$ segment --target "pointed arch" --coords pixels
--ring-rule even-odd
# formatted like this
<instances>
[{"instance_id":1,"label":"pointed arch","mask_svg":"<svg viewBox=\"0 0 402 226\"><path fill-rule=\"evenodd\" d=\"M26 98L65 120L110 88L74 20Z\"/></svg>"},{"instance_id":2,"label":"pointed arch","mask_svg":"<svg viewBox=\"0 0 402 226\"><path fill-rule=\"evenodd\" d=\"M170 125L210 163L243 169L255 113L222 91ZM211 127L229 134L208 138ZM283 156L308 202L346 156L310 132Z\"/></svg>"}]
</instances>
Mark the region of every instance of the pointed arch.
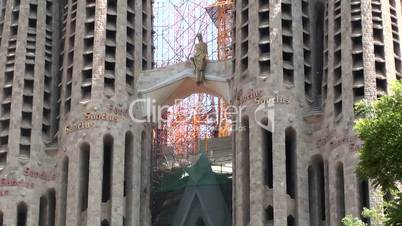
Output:
<instances>
[{"instance_id":1,"label":"pointed arch","mask_svg":"<svg viewBox=\"0 0 402 226\"><path fill-rule=\"evenodd\" d=\"M205 213L203 212L209 210L207 209L203 209L206 207L202 205L201 200L201 199L198 192L194 192L194 194L190 197L192 197L191 204L186 212L186 214L182 220L184 220L182 225L184 226L191 225L196 225L199 223L203 223L205 224L203 217ZM200 222L200 220L201 218L202 222Z\"/></svg>"}]
</instances>

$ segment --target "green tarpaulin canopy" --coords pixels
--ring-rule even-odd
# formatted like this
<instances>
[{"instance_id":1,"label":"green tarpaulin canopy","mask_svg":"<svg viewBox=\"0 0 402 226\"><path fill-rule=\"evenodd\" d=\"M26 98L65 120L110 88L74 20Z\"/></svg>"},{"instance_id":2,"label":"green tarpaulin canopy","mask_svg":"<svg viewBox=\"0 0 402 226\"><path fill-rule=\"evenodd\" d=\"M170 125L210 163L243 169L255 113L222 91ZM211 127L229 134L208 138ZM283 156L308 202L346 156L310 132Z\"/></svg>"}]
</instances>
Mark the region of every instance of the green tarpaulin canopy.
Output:
<instances>
[{"instance_id":1,"label":"green tarpaulin canopy","mask_svg":"<svg viewBox=\"0 0 402 226\"><path fill-rule=\"evenodd\" d=\"M214 173L211 169L211 164L207 157L202 152L197 162L191 166L179 169L173 170L161 178L161 184L154 188L156 192L167 192L180 190L188 186L214 185L224 184L231 183L231 180L225 175Z\"/></svg>"}]
</instances>

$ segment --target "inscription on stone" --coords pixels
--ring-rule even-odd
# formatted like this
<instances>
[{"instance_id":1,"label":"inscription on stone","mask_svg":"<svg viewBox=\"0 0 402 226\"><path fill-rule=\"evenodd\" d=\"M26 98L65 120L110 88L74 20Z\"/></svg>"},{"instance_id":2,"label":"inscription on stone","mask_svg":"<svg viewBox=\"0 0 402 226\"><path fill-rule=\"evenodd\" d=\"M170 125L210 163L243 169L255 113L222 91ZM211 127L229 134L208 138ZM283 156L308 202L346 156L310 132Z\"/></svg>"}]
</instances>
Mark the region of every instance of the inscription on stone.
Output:
<instances>
[{"instance_id":1,"label":"inscription on stone","mask_svg":"<svg viewBox=\"0 0 402 226\"><path fill-rule=\"evenodd\" d=\"M126 108L124 108L120 106L116 106L112 104L110 104L106 106L107 111L114 114L125 117L129 118L129 110Z\"/></svg>"},{"instance_id":2,"label":"inscription on stone","mask_svg":"<svg viewBox=\"0 0 402 226\"><path fill-rule=\"evenodd\" d=\"M95 123L92 121L91 121L82 120L77 123L74 123L65 127L65 133L68 134L69 134L76 131L80 130L87 129L95 127Z\"/></svg>"},{"instance_id":3,"label":"inscription on stone","mask_svg":"<svg viewBox=\"0 0 402 226\"><path fill-rule=\"evenodd\" d=\"M65 129L65 134L69 134L73 132L86 129L93 128L96 126L95 122L98 121L105 121L117 123L122 117L127 118L129 118L129 110L119 105L117 106L112 104L108 104L107 106L106 104L106 112L85 112L82 117L79 121L66 126Z\"/></svg>"},{"instance_id":4,"label":"inscription on stone","mask_svg":"<svg viewBox=\"0 0 402 226\"><path fill-rule=\"evenodd\" d=\"M100 113L96 112L86 112L84 115L83 120L89 121L90 120L99 121L103 121L118 122L119 118L117 115L109 113L103 112Z\"/></svg>"},{"instance_id":5,"label":"inscription on stone","mask_svg":"<svg viewBox=\"0 0 402 226\"><path fill-rule=\"evenodd\" d=\"M246 102L250 100L252 100L257 104L266 104L270 103L279 104L290 104L290 98L288 97L278 95L270 96L264 96L262 90L255 90L253 89L247 93L243 95L242 94L242 90L240 90L237 96L237 100L238 100L240 104L244 104Z\"/></svg>"},{"instance_id":6,"label":"inscription on stone","mask_svg":"<svg viewBox=\"0 0 402 226\"><path fill-rule=\"evenodd\" d=\"M0 190L0 197L8 196L9 195L9 191L7 190Z\"/></svg>"},{"instance_id":7,"label":"inscription on stone","mask_svg":"<svg viewBox=\"0 0 402 226\"><path fill-rule=\"evenodd\" d=\"M26 181L22 179L20 180L5 178L1 178L0 181L0 187L13 187L26 188L31 189L35 186L34 185L32 182Z\"/></svg>"},{"instance_id":8,"label":"inscription on stone","mask_svg":"<svg viewBox=\"0 0 402 226\"><path fill-rule=\"evenodd\" d=\"M36 178L47 181L51 181L55 180L56 176L57 175L51 172L41 171L36 171L31 169L27 167L27 168L24 169L24 175L28 177L35 178Z\"/></svg>"}]
</instances>

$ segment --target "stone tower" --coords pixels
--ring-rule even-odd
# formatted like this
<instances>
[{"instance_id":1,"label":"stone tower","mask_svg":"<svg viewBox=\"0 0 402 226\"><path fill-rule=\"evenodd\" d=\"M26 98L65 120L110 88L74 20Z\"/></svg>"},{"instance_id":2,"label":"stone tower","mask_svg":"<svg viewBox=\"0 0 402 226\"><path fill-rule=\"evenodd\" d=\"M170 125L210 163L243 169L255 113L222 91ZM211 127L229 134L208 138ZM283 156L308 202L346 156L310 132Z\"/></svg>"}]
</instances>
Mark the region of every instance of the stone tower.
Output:
<instances>
[{"instance_id":1,"label":"stone tower","mask_svg":"<svg viewBox=\"0 0 402 226\"><path fill-rule=\"evenodd\" d=\"M59 74L59 41L60 31L59 21L56 15L60 14L58 3L53 1L21 0L1 0L0 27L1 42L0 47L0 85L1 89L0 124L0 147L1 189L0 216L1 220L6 225L17 225L17 217L19 224L36 225L39 221L39 210L40 200L46 199L48 206L54 207L56 198L56 191L55 171L58 161L53 147L56 140L55 136L57 128L57 107ZM55 218L48 217L51 223ZM50 213L53 208L49 208Z\"/></svg>"},{"instance_id":2,"label":"stone tower","mask_svg":"<svg viewBox=\"0 0 402 226\"><path fill-rule=\"evenodd\" d=\"M152 20L152 3L148 0L59 0L2 0L0 18L0 102L0 200L0 225L142 225L149 225L149 194L150 130L146 125L133 123L128 114L128 104L137 98L136 85L138 72L153 67Z\"/></svg>"},{"instance_id":3,"label":"stone tower","mask_svg":"<svg viewBox=\"0 0 402 226\"><path fill-rule=\"evenodd\" d=\"M150 225L150 158L152 125L132 122L128 112L130 103L139 98L137 82L141 70L153 68L152 19L152 0L0 0L0 225L13 226L48 226L110 225L143 226ZM402 8L400 0L237 0L235 8L235 17L232 70L233 78L208 75L208 81L220 84L219 92L233 87L230 99L241 109L241 120L234 135L234 151L233 221L236 226L261 225L337 225L346 214L358 216L362 208L377 205L372 186L366 181L360 180L356 174L358 140L353 132L353 123L356 117L353 104L362 99L373 100L390 91L390 82L402 78L401 47ZM143 79L154 79L140 95L158 95L168 99L157 85L170 84L162 69ZM133 111L140 116L147 115L139 108ZM217 70L217 64L209 63L209 70ZM184 73L182 80L193 76Z\"/></svg>"},{"instance_id":4,"label":"stone tower","mask_svg":"<svg viewBox=\"0 0 402 226\"><path fill-rule=\"evenodd\" d=\"M375 205L371 186L365 181L361 181L356 174L357 157L356 152L359 142L353 132L353 123L355 118L354 103L362 99L372 100L389 92L391 80L401 79L401 30L402 26L401 1L395 0L237 0L236 4L235 25L233 96L238 99L234 103L242 108L242 119L235 136L234 161L235 165L234 196L234 225L338 225L343 216L350 214L358 216L362 208Z\"/></svg>"}]
</instances>

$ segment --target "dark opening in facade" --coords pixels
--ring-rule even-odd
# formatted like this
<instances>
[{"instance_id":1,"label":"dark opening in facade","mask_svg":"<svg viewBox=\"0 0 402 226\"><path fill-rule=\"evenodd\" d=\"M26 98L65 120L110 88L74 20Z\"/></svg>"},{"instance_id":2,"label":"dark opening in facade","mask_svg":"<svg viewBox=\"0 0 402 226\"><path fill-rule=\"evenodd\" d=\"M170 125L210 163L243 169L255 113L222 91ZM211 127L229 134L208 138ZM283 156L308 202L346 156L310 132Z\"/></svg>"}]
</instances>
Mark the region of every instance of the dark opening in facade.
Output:
<instances>
[{"instance_id":1,"label":"dark opening in facade","mask_svg":"<svg viewBox=\"0 0 402 226\"><path fill-rule=\"evenodd\" d=\"M124 196L126 197L125 202L126 202L125 209L125 215L126 219L124 221L123 225L130 225L131 221L132 203L132 191L131 193L132 185L132 167L133 169L131 162L133 155L133 136L131 132L127 132L125 136L125 150L124 171Z\"/></svg>"},{"instance_id":2,"label":"dark opening in facade","mask_svg":"<svg viewBox=\"0 0 402 226\"><path fill-rule=\"evenodd\" d=\"M0 226L3 226L3 212L0 211Z\"/></svg>"},{"instance_id":3,"label":"dark opening in facade","mask_svg":"<svg viewBox=\"0 0 402 226\"><path fill-rule=\"evenodd\" d=\"M88 207L88 199L89 179L89 171L90 151L90 147L88 143L83 143L80 148L80 162L79 166L80 178L80 184L79 188L80 196L79 195L80 203L80 211L85 211ZM78 214L81 216L81 213Z\"/></svg>"},{"instance_id":4,"label":"dark opening in facade","mask_svg":"<svg viewBox=\"0 0 402 226\"><path fill-rule=\"evenodd\" d=\"M61 203L60 208L61 206L60 213L60 222L59 220L60 226L65 226L66 222L67 202L68 181L69 159L68 156L67 158L66 156L63 161L62 172L62 182L61 193L61 197L60 201Z\"/></svg>"},{"instance_id":5,"label":"dark opening in facade","mask_svg":"<svg viewBox=\"0 0 402 226\"><path fill-rule=\"evenodd\" d=\"M17 226L26 226L27 220L28 208L26 204L22 202L18 204L17 209Z\"/></svg>"},{"instance_id":6,"label":"dark opening in facade","mask_svg":"<svg viewBox=\"0 0 402 226\"><path fill-rule=\"evenodd\" d=\"M297 174L296 165L296 131L292 128L287 128L285 134L285 138L286 170L286 188L287 194L291 197L289 198L295 199L296 193L296 172Z\"/></svg>"},{"instance_id":7,"label":"dark opening in facade","mask_svg":"<svg viewBox=\"0 0 402 226\"><path fill-rule=\"evenodd\" d=\"M112 181L113 167L113 137L109 135L105 135L103 141L103 148L104 146L103 153L103 167L102 188L102 202L106 202L110 200L111 198Z\"/></svg>"},{"instance_id":8,"label":"dark opening in facade","mask_svg":"<svg viewBox=\"0 0 402 226\"><path fill-rule=\"evenodd\" d=\"M312 48L312 54L314 58L313 69L313 93L314 97L313 108L315 110L320 110L322 102L322 85L323 73L324 65L323 67L324 53L324 23L325 5L323 1L316 1L314 5L313 11L314 24L312 25L313 33L313 38L314 48Z\"/></svg>"},{"instance_id":9,"label":"dark opening in facade","mask_svg":"<svg viewBox=\"0 0 402 226\"><path fill-rule=\"evenodd\" d=\"M250 219L250 162L249 155L250 151L249 144L250 146L249 129L249 121L248 117L247 117L242 120L241 141L241 162L243 178L243 189L242 187L243 192L242 196L243 200L243 207L242 209L244 212L243 218L244 217L243 221L245 225L249 223Z\"/></svg>"},{"instance_id":10,"label":"dark opening in facade","mask_svg":"<svg viewBox=\"0 0 402 226\"><path fill-rule=\"evenodd\" d=\"M48 203L47 197L44 195L40 197L39 214L39 226L46 226L47 215Z\"/></svg>"},{"instance_id":11,"label":"dark opening in facade","mask_svg":"<svg viewBox=\"0 0 402 226\"><path fill-rule=\"evenodd\" d=\"M310 226L318 226L324 224L326 219L325 192L324 164L323 159L320 155L315 155L317 156L313 156L310 165L308 169L308 174L309 196L309 208Z\"/></svg>"},{"instance_id":12,"label":"dark opening in facade","mask_svg":"<svg viewBox=\"0 0 402 226\"><path fill-rule=\"evenodd\" d=\"M337 211L338 221L341 225L341 221L345 216L345 198L344 179L344 172L343 165L342 163L338 163L336 166L336 195Z\"/></svg>"},{"instance_id":13,"label":"dark opening in facade","mask_svg":"<svg viewBox=\"0 0 402 226\"><path fill-rule=\"evenodd\" d=\"M144 220L145 221L144 217L146 214L147 205L147 201L146 196L148 191L147 190L146 184L148 183L147 176L147 166L148 168L147 160L147 156L146 137L146 133L144 130L141 135L141 173L140 178L141 176L141 180L140 187L141 185L140 196L141 207L140 210L140 225L144 225L145 224Z\"/></svg>"},{"instance_id":14,"label":"dark opening in facade","mask_svg":"<svg viewBox=\"0 0 402 226\"><path fill-rule=\"evenodd\" d=\"M47 217L48 215L47 224L49 226L55 226L55 220L56 202L56 195L55 190L52 189L48 191L48 212Z\"/></svg>"},{"instance_id":15,"label":"dark opening in facade","mask_svg":"<svg viewBox=\"0 0 402 226\"><path fill-rule=\"evenodd\" d=\"M274 218L274 214L273 207L272 206L268 206L265 210L265 224L272 225L273 223Z\"/></svg>"},{"instance_id":16,"label":"dark opening in facade","mask_svg":"<svg viewBox=\"0 0 402 226\"><path fill-rule=\"evenodd\" d=\"M291 215L290 214L287 218L287 226L295 226L295 218Z\"/></svg>"},{"instance_id":17,"label":"dark opening in facade","mask_svg":"<svg viewBox=\"0 0 402 226\"><path fill-rule=\"evenodd\" d=\"M361 213L364 209L365 208L369 209L370 207L370 203L369 188L369 184L367 180L360 180L359 183L359 195L360 207L360 211ZM362 215L361 218L367 225L370 225L370 219L368 218L364 218Z\"/></svg>"},{"instance_id":18,"label":"dark opening in facade","mask_svg":"<svg viewBox=\"0 0 402 226\"><path fill-rule=\"evenodd\" d=\"M104 219L101 223L101 226L109 226L109 221L105 220Z\"/></svg>"},{"instance_id":19,"label":"dark opening in facade","mask_svg":"<svg viewBox=\"0 0 402 226\"><path fill-rule=\"evenodd\" d=\"M264 156L264 184L268 186L269 188L273 188L273 154L272 133L266 129L262 128L261 127L262 133L262 139L263 143L262 144ZM268 121L269 120L265 119L261 122L263 123L261 124L268 125Z\"/></svg>"},{"instance_id":20,"label":"dark opening in facade","mask_svg":"<svg viewBox=\"0 0 402 226\"><path fill-rule=\"evenodd\" d=\"M0 169L4 168L7 162L7 152L1 152L0 155ZM0 146L1 148L2 144L6 143L8 139L8 135L6 138L5 136L5 139L0 138Z\"/></svg>"}]
</instances>

